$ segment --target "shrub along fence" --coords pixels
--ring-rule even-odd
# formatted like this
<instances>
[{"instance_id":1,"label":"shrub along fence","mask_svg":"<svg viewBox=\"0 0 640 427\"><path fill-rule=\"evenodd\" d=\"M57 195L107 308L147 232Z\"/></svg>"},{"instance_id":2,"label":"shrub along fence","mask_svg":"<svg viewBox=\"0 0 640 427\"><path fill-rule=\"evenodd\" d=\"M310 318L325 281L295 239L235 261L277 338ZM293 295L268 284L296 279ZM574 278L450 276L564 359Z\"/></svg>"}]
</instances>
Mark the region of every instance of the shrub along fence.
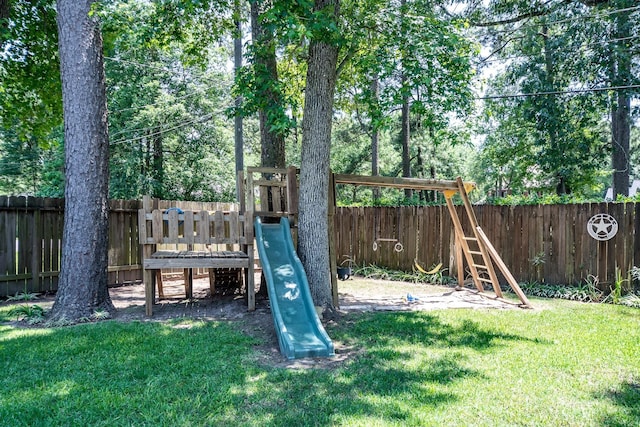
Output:
<instances>
[{"instance_id":1,"label":"shrub along fence","mask_svg":"<svg viewBox=\"0 0 640 427\"><path fill-rule=\"evenodd\" d=\"M61 258L64 209L64 199L0 196L0 297L14 295L18 292L47 292L57 289ZM108 283L113 286L142 280L142 272L138 239L138 210L141 206L141 200L110 200L109 222ZM171 201L159 201L159 208L177 207L194 210L237 210L236 204Z\"/></svg>"},{"instance_id":2,"label":"shrub along fence","mask_svg":"<svg viewBox=\"0 0 640 427\"><path fill-rule=\"evenodd\" d=\"M598 277L603 290L608 290L615 277L617 267L625 277L632 266L640 266L640 203L597 203L590 204L514 206L474 206L479 223L518 281L535 281L556 284L570 284L587 279L590 275ZM339 265L350 258L360 265L371 264L410 271L415 261L425 268L441 262L452 276L456 270L453 248L453 227L446 206L425 207L338 207L335 217L336 258ZM14 295L18 292L45 292L57 289L61 252L64 203L62 199L0 196L0 297ZM111 200L110 204L109 255L109 284L114 285L141 280L140 251L138 241L137 211L142 203L137 200ZM587 233L587 222L595 215L603 213L613 216L618 223L618 232L611 240L597 241ZM168 201L159 201L160 209L175 206L185 209L234 210L238 206L231 204Z\"/></svg>"},{"instance_id":3,"label":"shrub along fence","mask_svg":"<svg viewBox=\"0 0 640 427\"><path fill-rule=\"evenodd\" d=\"M620 268L623 278L627 278L629 270L634 266L640 266L640 203L588 203L563 205L504 206L479 205L474 207L480 225L517 280L521 282L535 281L553 284L572 284L593 276L598 278L601 288L607 291L616 278L616 268ZM442 262L451 276L456 270L453 248L454 230L446 206L424 207L338 207L335 218L336 242L338 263L345 263L350 257L359 265L369 264L410 271L415 261L426 268ZM609 214L617 221L618 231L614 237L606 241L595 240L586 232L589 219L598 214ZM396 251L396 243L402 244L402 251ZM462 207L458 206L460 217L464 217ZM468 230L469 224L462 223Z\"/></svg>"}]
</instances>

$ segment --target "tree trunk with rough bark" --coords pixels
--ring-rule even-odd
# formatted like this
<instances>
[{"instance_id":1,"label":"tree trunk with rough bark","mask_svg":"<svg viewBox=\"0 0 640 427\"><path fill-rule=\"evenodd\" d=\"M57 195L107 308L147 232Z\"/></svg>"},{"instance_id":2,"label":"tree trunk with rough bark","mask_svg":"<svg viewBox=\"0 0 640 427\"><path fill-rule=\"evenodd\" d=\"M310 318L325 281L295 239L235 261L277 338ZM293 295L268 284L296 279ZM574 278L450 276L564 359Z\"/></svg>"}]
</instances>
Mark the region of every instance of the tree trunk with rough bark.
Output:
<instances>
[{"instance_id":1,"label":"tree trunk with rough bark","mask_svg":"<svg viewBox=\"0 0 640 427\"><path fill-rule=\"evenodd\" d=\"M107 288L108 244L108 147L107 113L101 32L97 18L91 15L92 1L58 0L57 13L63 99L65 146L65 208L61 270L58 291L50 316L52 321L77 321L91 317L98 310L115 311Z\"/></svg>"},{"instance_id":2,"label":"tree trunk with rough bark","mask_svg":"<svg viewBox=\"0 0 640 427\"><path fill-rule=\"evenodd\" d=\"M410 144L410 107L408 95L404 95L402 103L401 120L401 129L400 134L402 150L402 176L407 178L411 177L411 167ZM411 198L414 192L410 189L405 189L405 197ZM405 79L404 74L402 78L404 84Z\"/></svg>"},{"instance_id":3,"label":"tree trunk with rough bark","mask_svg":"<svg viewBox=\"0 0 640 427\"><path fill-rule=\"evenodd\" d=\"M327 308L333 308L331 289L328 224L328 192L330 167L329 160L330 156L331 134L338 47L321 40L312 40L309 47L308 68L306 82L301 161L299 207L299 238L298 251L308 277L312 297L315 305ZM317 0L314 9L333 8L337 20L339 5L339 0Z\"/></svg>"},{"instance_id":4,"label":"tree trunk with rough bark","mask_svg":"<svg viewBox=\"0 0 640 427\"><path fill-rule=\"evenodd\" d=\"M373 124L371 131L371 167L372 165L371 172L372 176L379 176L379 140L380 132L377 125ZM377 75L372 78L371 85L371 91L377 103L379 97L379 80ZM380 191L379 187L373 187L373 197L374 203L377 203L380 197Z\"/></svg>"},{"instance_id":5,"label":"tree trunk with rough bark","mask_svg":"<svg viewBox=\"0 0 640 427\"><path fill-rule=\"evenodd\" d=\"M234 37L234 73L237 76L242 66L242 57L243 53L242 44L242 9L240 0L234 0L234 21L236 33ZM244 169L244 153L243 149L244 144L243 137L243 119L242 115L237 113L234 118L234 136L235 156L236 174ZM235 101L236 107L240 107L242 101L240 96ZM239 202L240 190L238 186L237 191L237 198Z\"/></svg>"},{"instance_id":6,"label":"tree trunk with rough bark","mask_svg":"<svg viewBox=\"0 0 640 427\"><path fill-rule=\"evenodd\" d=\"M630 129L631 125L630 110L630 98L627 91L620 89L613 98L611 109L611 132L613 177L612 181L613 199L615 200L618 195L628 196L630 183ZM612 86L628 86L631 81L631 59L630 54L625 47L625 41L629 39L631 32L628 14L621 13L614 16L615 28L611 50L612 72ZM632 2L623 2L616 7L629 7Z\"/></svg>"},{"instance_id":7,"label":"tree trunk with rough bark","mask_svg":"<svg viewBox=\"0 0 640 427\"><path fill-rule=\"evenodd\" d=\"M613 191L613 199L615 200L618 195L629 196L630 177L630 98L621 90L615 97L615 103L612 109L611 116L612 141Z\"/></svg>"},{"instance_id":8,"label":"tree trunk with rough bark","mask_svg":"<svg viewBox=\"0 0 640 427\"><path fill-rule=\"evenodd\" d=\"M261 166L266 167L286 168L284 135L271 130L272 125L268 108L282 104L281 97L277 91L271 88L278 80L275 39L274 35L260 23L260 16L271 7L271 0L259 0L251 2L251 15L252 35L254 47L254 68L257 73L263 74L260 80L272 83L264 88L258 88L260 95L264 99L266 107L259 110L259 118L261 141Z\"/></svg>"},{"instance_id":9,"label":"tree trunk with rough bark","mask_svg":"<svg viewBox=\"0 0 640 427\"><path fill-rule=\"evenodd\" d=\"M402 97L401 126L400 136L402 149L402 177L411 177L410 135L410 105L409 94L405 92ZM406 5L406 0L401 0L400 5L400 11L401 27L406 29L402 32L406 31L407 19L405 15ZM401 85L405 91L408 85L407 81L407 77L404 71L405 61L405 53L403 51L402 56L401 65L403 69L401 76ZM413 196L413 191L410 189L404 189L405 197L409 199Z\"/></svg>"}]
</instances>

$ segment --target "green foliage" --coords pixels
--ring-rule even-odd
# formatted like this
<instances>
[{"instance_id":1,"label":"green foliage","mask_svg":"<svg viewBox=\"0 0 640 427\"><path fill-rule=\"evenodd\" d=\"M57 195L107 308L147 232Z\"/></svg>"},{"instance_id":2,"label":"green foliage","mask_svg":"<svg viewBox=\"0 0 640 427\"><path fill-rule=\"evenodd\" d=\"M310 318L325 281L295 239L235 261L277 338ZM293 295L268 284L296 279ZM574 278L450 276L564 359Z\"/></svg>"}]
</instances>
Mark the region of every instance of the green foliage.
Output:
<instances>
[{"instance_id":1,"label":"green foliage","mask_svg":"<svg viewBox=\"0 0 640 427\"><path fill-rule=\"evenodd\" d=\"M24 321L30 324L38 324L43 322L45 318L45 309L38 305L17 305L8 310L8 315L14 317L19 321Z\"/></svg>"},{"instance_id":2,"label":"green foliage","mask_svg":"<svg viewBox=\"0 0 640 427\"><path fill-rule=\"evenodd\" d=\"M630 271L630 274L633 281L640 282L640 267L634 266L633 266Z\"/></svg>"},{"instance_id":3,"label":"green foliage","mask_svg":"<svg viewBox=\"0 0 640 427\"><path fill-rule=\"evenodd\" d=\"M30 301L38 298L39 294L35 293L27 292L19 292L15 294L17 295L7 297L7 301Z\"/></svg>"},{"instance_id":4,"label":"green foliage","mask_svg":"<svg viewBox=\"0 0 640 427\"><path fill-rule=\"evenodd\" d=\"M588 198L604 194L605 182L610 179L610 133L608 120L612 94L601 92L561 93L581 88L618 85L610 79L616 50L624 46L616 46L613 24L617 16L628 16L608 11L630 6L629 2L605 2L603 14L599 15L599 7L587 7L585 2L574 2L569 5L554 0L543 5L532 2L507 1L488 3L475 11L474 21L493 22L485 33L493 48L486 67L501 59L500 71L490 80L486 95L497 97L486 101L480 133L486 135L476 170L477 179L487 193L507 189L518 195L533 191L560 194L567 192ZM535 95L509 97L519 93ZM526 21L515 19L519 17L530 16ZM631 21L637 22L636 17L629 17Z\"/></svg>"},{"instance_id":5,"label":"green foliage","mask_svg":"<svg viewBox=\"0 0 640 427\"><path fill-rule=\"evenodd\" d=\"M228 90L232 80L224 65L227 53L213 45L231 28L231 13L226 1L193 2L164 1L160 2L99 2L92 11L100 15L105 48L111 145L111 198L136 198L145 193L167 198L205 200L233 200L235 193L235 174L227 165L233 161L231 125L223 113L230 101ZM61 99L54 1L40 0L36 2L11 1L9 30L0 42L5 49L0 62L0 193L61 197L64 191Z\"/></svg>"},{"instance_id":6,"label":"green foliage","mask_svg":"<svg viewBox=\"0 0 640 427\"><path fill-rule=\"evenodd\" d=\"M463 142L462 130L457 132L459 139L455 138L456 129L436 132L436 138L430 138L427 131L414 137L413 147L416 151L415 176L429 179L433 170L436 179L453 179L458 176L469 176L468 163L473 156L474 149ZM371 175L371 130L359 118L355 121L351 118L335 118L332 136L331 167L334 173ZM416 192L408 199L402 190L380 188L378 200L374 199L372 189L363 186L337 185L337 203L342 206L371 206L432 205L445 203L442 195L437 192ZM380 131L379 144L379 175L384 176L399 176L401 171L400 160L400 153L393 136L398 130L397 126L391 126Z\"/></svg>"},{"instance_id":7,"label":"green foliage","mask_svg":"<svg viewBox=\"0 0 640 427\"><path fill-rule=\"evenodd\" d=\"M604 298L604 294L596 287L597 282L587 280L574 286L568 285L560 285L544 284L536 282L520 283L519 286L526 295L547 298L563 299L568 300L584 302L602 302ZM510 288L505 288L504 291L510 291Z\"/></svg>"},{"instance_id":8,"label":"green foliage","mask_svg":"<svg viewBox=\"0 0 640 427\"><path fill-rule=\"evenodd\" d=\"M616 280L607 295L598 287L599 281L597 277L591 275L585 280L574 285L560 285L546 284L535 282L521 283L520 286L524 293L530 296L534 296L546 298L552 298L594 303L608 303L616 305L624 305L630 307L640 308L640 295L633 291L625 290L624 285L625 279L621 276L621 272L617 270ZM509 292L510 288L503 289ZM629 273L633 274L633 270Z\"/></svg>"},{"instance_id":9,"label":"green foliage","mask_svg":"<svg viewBox=\"0 0 640 427\"><path fill-rule=\"evenodd\" d=\"M558 204L575 204L593 202L602 202L602 197L586 197L580 194L560 195L549 193L536 193L538 192L521 195L508 195L504 197L490 197L486 199L486 203L490 204L499 205L515 206L519 205Z\"/></svg>"},{"instance_id":10,"label":"green foliage","mask_svg":"<svg viewBox=\"0 0 640 427\"><path fill-rule=\"evenodd\" d=\"M57 52L57 30L55 18L55 0L22 1L8 1L9 22L0 35L0 194L38 194L41 188L42 167L47 158L47 152L60 143L59 134L56 130L62 126L61 88L59 74L59 62Z\"/></svg>"},{"instance_id":11,"label":"green foliage","mask_svg":"<svg viewBox=\"0 0 640 427\"><path fill-rule=\"evenodd\" d=\"M407 272L374 265L370 265L366 266L355 266L353 270L354 274L360 276L367 278L397 281L403 281L405 282L438 285L445 285L454 282L454 279L444 274L446 270L440 269L434 273L425 273L415 270L411 272Z\"/></svg>"},{"instance_id":12,"label":"green foliage","mask_svg":"<svg viewBox=\"0 0 640 427\"><path fill-rule=\"evenodd\" d=\"M210 46L227 24L230 15L220 2L179 3L169 2L156 4L152 7L138 2L124 3L117 2L102 11L105 31L110 55L106 63L111 144L111 165L110 196L116 198L139 198L143 193L166 199L230 201L235 199L235 171L227 166L233 163L232 124L224 113L230 102L229 92L232 76L222 65L230 53L227 47L215 48ZM205 37L206 29L217 23L221 26Z\"/></svg>"},{"instance_id":13,"label":"green foliage","mask_svg":"<svg viewBox=\"0 0 640 427\"><path fill-rule=\"evenodd\" d=\"M408 1L404 8L376 0L364 2L345 2L341 11L348 21L344 26L345 41L343 49L345 59L341 64L336 104L369 134L374 131L387 130L398 136L400 132L400 116L397 112L405 97L410 97L412 175L418 177L431 177L429 166L434 166L438 177L449 176L436 165L427 165L425 159L432 159L434 151L450 152L450 145L468 141L461 129L452 129L449 124L452 117L466 115L472 107L470 81L473 74L469 59L477 47L468 37L460 21L451 20L429 1ZM378 91L371 89L374 79L377 83ZM400 152L401 146L396 143L395 148ZM383 174L396 176L389 171Z\"/></svg>"},{"instance_id":14,"label":"green foliage","mask_svg":"<svg viewBox=\"0 0 640 427\"><path fill-rule=\"evenodd\" d=\"M49 138L51 131L62 123L61 87L59 76L59 62L57 52L57 29L55 17L55 0L41 0L33 1L19 0L9 2L9 24L0 41L0 127L11 132L9 138L14 140L12 144L30 144L34 147L48 148L53 142Z\"/></svg>"}]
</instances>

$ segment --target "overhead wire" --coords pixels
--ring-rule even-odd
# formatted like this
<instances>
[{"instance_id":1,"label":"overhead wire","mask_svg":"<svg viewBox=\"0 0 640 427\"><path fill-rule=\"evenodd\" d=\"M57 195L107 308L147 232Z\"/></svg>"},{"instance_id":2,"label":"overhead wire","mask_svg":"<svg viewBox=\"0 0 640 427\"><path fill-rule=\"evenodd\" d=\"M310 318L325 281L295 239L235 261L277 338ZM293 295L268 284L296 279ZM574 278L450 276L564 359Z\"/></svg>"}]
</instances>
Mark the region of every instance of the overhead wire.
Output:
<instances>
[{"instance_id":1,"label":"overhead wire","mask_svg":"<svg viewBox=\"0 0 640 427\"><path fill-rule=\"evenodd\" d=\"M544 25L550 26L585 19L600 18L611 15L626 12L634 12L640 10L640 5L619 9L610 10L602 13L590 14L582 14L568 18L565 18L556 20L546 21ZM538 27L540 24L529 23L530 20L538 17L523 18L524 22L515 28L500 30L491 30L496 33L516 31L527 28ZM505 23L500 25L506 25Z\"/></svg>"},{"instance_id":2,"label":"overhead wire","mask_svg":"<svg viewBox=\"0 0 640 427\"><path fill-rule=\"evenodd\" d=\"M150 103L137 106L123 108L115 110L109 109L109 113L120 113L128 111L137 110L141 110L150 107L152 107L164 104L168 102L173 102L181 100L201 94L206 93L206 90L199 88L195 88L192 93L186 94L181 96L173 97L169 100Z\"/></svg>"},{"instance_id":3,"label":"overhead wire","mask_svg":"<svg viewBox=\"0 0 640 427\"><path fill-rule=\"evenodd\" d=\"M112 137L126 133L144 133L144 135L130 138L122 138L112 141L111 144L119 144L138 141L138 140L159 135L202 122L225 110L228 107L224 107L195 119L175 125L168 129L164 129L158 130L158 126L151 126L129 129L123 129L109 136ZM177 71L206 83L206 81L220 83L220 80L215 80L215 78L196 71L192 69L188 69L177 70L129 60L111 57L105 57L105 59L116 62L123 63L150 70L168 74L173 77ZM141 110L147 108L174 102L192 97L201 94L207 93L208 88L193 88L193 92L167 100L161 100L143 105L128 107L120 109L109 109L109 114L116 114L128 111ZM231 86L226 84L223 86Z\"/></svg>"},{"instance_id":4,"label":"overhead wire","mask_svg":"<svg viewBox=\"0 0 640 427\"><path fill-rule=\"evenodd\" d=\"M505 62L510 60L530 58L532 56L520 55L514 55L506 57L497 57L493 55L488 55L487 57L478 59L477 64L486 64L498 62ZM585 44L582 44L577 47L581 48L587 48L591 46L602 44L611 43L636 39L640 39L640 35L611 39L600 40ZM627 51L631 51L634 46L630 46L628 47L624 47L620 50ZM494 56L494 59L489 57Z\"/></svg>"},{"instance_id":5,"label":"overhead wire","mask_svg":"<svg viewBox=\"0 0 640 427\"><path fill-rule=\"evenodd\" d=\"M168 129L164 129L156 130L159 128L156 126L147 128L146 130L152 130L153 132L143 135L135 137L129 138L124 138L110 142L110 145L129 143L157 136L168 133L188 126L196 124L201 123L213 117L216 114L213 112L205 115L172 127ZM136 131L141 131L139 130L133 130Z\"/></svg>"},{"instance_id":6,"label":"overhead wire","mask_svg":"<svg viewBox=\"0 0 640 427\"><path fill-rule=\"evenodd\" d=\"M219 82L216 78L212 76L208 76L206 73L194 68L184 68L183 66L181 70L177 70L145 63L138 62L119 58L109 57L105 57L105 59L115 62L123 63L136 66L137 67L150 69L169 74L169 75L174 76L176 73L176 71L180 72L186 76L198 78L199 80L213 82Z\"/></svg>"},{"instance_id":7,"label":"overhead wire","mask_svg":"<svg viewBox=\"0 0 640 427\"><path fill-rule=\"evenodd\" d=\"M529 97L554 95L575 94L579 94L593 92L615 91L631 89L640 89L640 84L635 84L631 85L615 86L590 88L582 89L572 89L560 91L551 91L537 92L514 94L492 95L476 97L473 99L478 100L505 99L510 98Z\"/></svg>"}]
</instances>

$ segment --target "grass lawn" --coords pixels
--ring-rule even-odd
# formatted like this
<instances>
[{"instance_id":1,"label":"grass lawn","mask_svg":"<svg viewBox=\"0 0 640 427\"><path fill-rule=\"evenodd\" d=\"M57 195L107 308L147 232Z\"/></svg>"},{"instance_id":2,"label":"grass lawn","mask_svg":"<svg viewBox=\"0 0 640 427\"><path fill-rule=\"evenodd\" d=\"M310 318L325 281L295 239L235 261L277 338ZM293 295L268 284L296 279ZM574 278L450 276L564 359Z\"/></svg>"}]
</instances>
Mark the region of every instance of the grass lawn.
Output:
<instances>
[{"instance_id":1,"label":"grass lawn","mask_svg":"<svg viewBox=\"0 0 640 427\"><path fill-rule=\"evenodd\" d=\"M20 329L0 324L0 424L4 426L281 426L315 425L322 426L518 426L640 426L640 310L627 307L532 299L539 310L451 310L351 314L327 330L333 339L357 354L335 369L288 369L262 365L256 349L258 341L239 332L236 323L191 320L123 323L111 321L54 329ZM0 319L7 311L0 307Z\"/></svg>"}]
</instances>

